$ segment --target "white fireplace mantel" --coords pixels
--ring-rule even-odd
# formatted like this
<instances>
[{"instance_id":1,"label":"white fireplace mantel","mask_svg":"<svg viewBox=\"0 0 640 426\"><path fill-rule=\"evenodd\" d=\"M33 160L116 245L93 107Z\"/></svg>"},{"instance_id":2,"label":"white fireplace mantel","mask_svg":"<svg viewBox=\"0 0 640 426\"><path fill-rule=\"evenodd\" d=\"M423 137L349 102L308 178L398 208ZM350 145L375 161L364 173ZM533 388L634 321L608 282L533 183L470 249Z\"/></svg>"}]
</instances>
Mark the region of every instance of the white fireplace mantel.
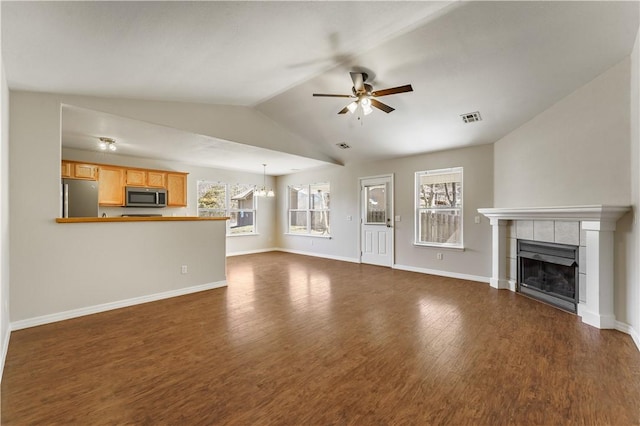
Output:
<instances>
[{"instance_id":1,"label":"white fireplace mantel","mask_svg":"<svg viewBox=\"0 0 640 426\"><path fill-rule=\"evenodd\" d=\"M513 208L486 208L478 209L478 212L490 219L507 220L565 220L588 221L598 221L615 222L627 212L630 210L630 206L589 205L587 206L553 207Z\"/></svg>"},{"instance_id":2,"label":"white fireplace mantel","mask_svg":"<svg viewBox=\"0 0 640 426\"><path fill-rule=\"evenodd\" d=\"M585 300L578 303L578 315L582 317L583 322L599 328L615 328L614 301L613 293L614 289L614 233L617 220L630 210L629 206L590 205L586 206L517 208L482 208L477 211L488 218L492 226L492 276L489 283L495 288L516 290L516 282L507 278L507 246L508 242L506 226L510 221L570 221L579 222L586 239L586 265L582 265L589 271L586 275L586 291Z\"/></svg>"}]
</instances>

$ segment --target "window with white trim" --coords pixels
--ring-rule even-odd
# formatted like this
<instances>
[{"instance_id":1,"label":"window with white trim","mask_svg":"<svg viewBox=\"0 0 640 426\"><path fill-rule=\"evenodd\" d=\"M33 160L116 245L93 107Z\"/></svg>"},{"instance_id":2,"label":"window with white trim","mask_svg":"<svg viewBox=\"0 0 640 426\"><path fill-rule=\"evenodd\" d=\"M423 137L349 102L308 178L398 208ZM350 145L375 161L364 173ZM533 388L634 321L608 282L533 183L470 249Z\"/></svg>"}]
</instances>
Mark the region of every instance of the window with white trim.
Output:
<instances>
[{"instance_id":1,"label":"window with white trim","mask_svg":"<svg viewBox=\"0 0 640 426\"><path fill-rule=\"evenodd\" d=\"M330 183L317 183L308 185L290 185L288 188L288 233L293 234L321 236L330 236Z\"/></svg>"},{"instance_id":2,"label":"window with white trim","mask_svg":"<svg viewBox=\"0 0 640 426\"><path fill-rule=\"evenodd\" d=\"M223 217L227 216L231 218L227 223L227 235L232 236L237 235L256 234L256 216L255 185L245 184L229 184L217 182L203 181L198 181L198 216L203 217Z\"/></svg>"},{"instance_id":3,"label":"window with white trim","mask_svg":"<svg viewBox=\"0 0 640 426\"><path fill-rule=\"evenodd\" d=\"M416 201L415 225L415 244L457 248L463 248L463 167L415 172Z\"/></svg>"}]
</instances>

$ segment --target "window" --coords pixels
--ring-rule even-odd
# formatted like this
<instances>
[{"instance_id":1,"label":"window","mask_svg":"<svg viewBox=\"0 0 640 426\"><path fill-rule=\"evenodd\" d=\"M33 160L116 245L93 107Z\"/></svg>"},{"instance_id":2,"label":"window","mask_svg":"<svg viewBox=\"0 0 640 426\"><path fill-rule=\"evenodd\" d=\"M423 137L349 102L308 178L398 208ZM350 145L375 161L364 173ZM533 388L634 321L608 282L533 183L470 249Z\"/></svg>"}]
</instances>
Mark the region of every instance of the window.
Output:
<instances>
[{"instance_id":1,"label":"window","mask_svg":"<svg viewBox=\"0 0 640 426\"><path fill-rule=\"evenodd\" d=\"M416 172L416 232L415 240L416 244L459 248L463 248L463 167Z\"/></svg>"},{"instance_id":2,"label":"window","mask_svg":"<svg viewBox=\"0 0 640 426\"><path fill-rule=\"evenodd\" d=\"M198 181L198 216L203 217L221 217L228 216L230 219L227 224L227 235L238 235L255 234L256 230L255 223L256 211L254 194L255 190L255 185L240 184L227 184L216 182Z\"/></svg>"},{"instance_id":3,"label":"window","mask_svg":"<svg viewBox=\"0 0 640 426\"><path fill-rule=\"evenodd\" d=\"M293 234L321 236L330 236L330 187L329 183L318 183L320 184L302 185L292 185L288 187L289 210L288 214L289 220L288 233Z\"/></svg>"}]
</instances>

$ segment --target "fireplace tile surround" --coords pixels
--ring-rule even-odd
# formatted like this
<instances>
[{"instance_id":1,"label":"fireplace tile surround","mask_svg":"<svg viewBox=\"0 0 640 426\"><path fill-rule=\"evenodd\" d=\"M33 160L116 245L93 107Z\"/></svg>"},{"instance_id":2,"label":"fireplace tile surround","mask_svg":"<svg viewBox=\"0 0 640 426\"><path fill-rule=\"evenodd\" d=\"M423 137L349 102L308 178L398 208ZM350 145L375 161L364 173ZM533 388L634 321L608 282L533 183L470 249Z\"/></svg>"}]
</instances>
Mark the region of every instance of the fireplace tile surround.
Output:
<instances>
[{"instance_id":1,"label":"fireplace tile surround","mask_svg":"<svg viewBox=\"0 0 640 426\"><path fill-rule=\"evenodd\" d=\"M614 235L617 220L630 210L629 206L590 205L586 206L529 208L484 208L477 211L489 219L492 226L492 276L489 283L495 288L516 291L517 281L517 239L523 239L544 242L551 242L579 246L579 290L578 314L584 323L600 328L615 328L615 317L613 309L614 297L613 265Z\"/></svg>"}]
</instances>

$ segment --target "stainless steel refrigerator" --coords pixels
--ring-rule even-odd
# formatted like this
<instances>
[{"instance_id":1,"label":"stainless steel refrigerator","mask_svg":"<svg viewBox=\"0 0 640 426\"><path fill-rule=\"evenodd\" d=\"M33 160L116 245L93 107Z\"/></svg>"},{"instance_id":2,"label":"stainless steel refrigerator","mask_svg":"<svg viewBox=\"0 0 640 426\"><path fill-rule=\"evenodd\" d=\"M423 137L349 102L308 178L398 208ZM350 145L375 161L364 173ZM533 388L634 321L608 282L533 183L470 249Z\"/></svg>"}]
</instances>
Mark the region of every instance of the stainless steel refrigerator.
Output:
<instances>
[{"instance_id":1,"label":"stainless steel refrigerator","mask_svg":"<svg viewBox=\"0 0 640 426\"><path fill-rule=\"evenodd\" d=\"M90 180L66 179L62 179L62 217L98 217L98 182Z\"/></svg>"}]
</instances>

